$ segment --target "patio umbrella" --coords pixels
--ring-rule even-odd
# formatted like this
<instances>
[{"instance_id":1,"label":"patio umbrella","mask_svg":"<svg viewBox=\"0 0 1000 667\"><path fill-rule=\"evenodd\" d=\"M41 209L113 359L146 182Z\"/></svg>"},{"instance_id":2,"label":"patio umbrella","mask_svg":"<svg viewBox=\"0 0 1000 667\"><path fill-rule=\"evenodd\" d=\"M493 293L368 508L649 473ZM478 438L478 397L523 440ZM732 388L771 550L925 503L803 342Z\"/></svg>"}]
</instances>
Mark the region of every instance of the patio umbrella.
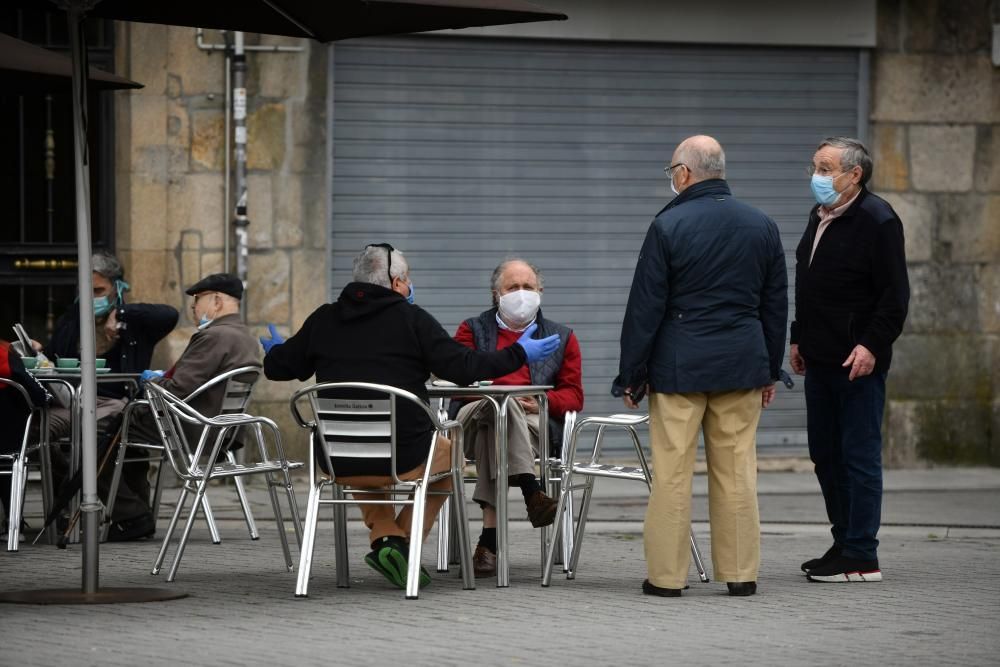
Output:
<instances>
[{"instance_id":1,"label":"patio umbrella","mask_svg":"<svg viewBox=\"0 0 1000 667\"><path fill-rule=\"evenodd\" d=\"M5 34L0 33L0 90L7 94L69 92L72 84L72 59ZM135 88L142 88L141 84L105 71L89 67L89 84L97 90L109 90Z\"/></svg>"},{"instance_id":2,"label":"patio umbrella","mask_svg":"<svg viewBox=\"0 0 1000 667\"><path fill-rule=\"evenodd\" d=\"M89 168L86 151L86 130L83 101L86 97L85 52L83 42L85 14L111 19L245 31L313 38L325 42L349 38L467 27L566 19L564 14L549 12L521 0L304 0L170 0L165 2L126 0L52 0L56 8L66 11L73 61L74 148L77 221L79 290L83 296L92 293L89 204ZM83 547L82 590L76 598L60 594L61 602L113 602L114 592L104 595L98 592L98 537L101 506L96 485L96 373L92 299L80 298L80 310L83 496L81 506L83 521ZM37 10L38 0L13 0L13 5ZM140 601L142 597L125 593L120 601Z\"/></svg>"},{"instance_id":3,"label":"patio umbrella","mask_svg":"<svg viewBox=\"0 0 1000 667\"><path fill-rule=\"evenodd\" d=\"M164 2L125 0L100 0L87 13L94 17L152 23L223 29L309 38L324 42L360 37L565 19L566 15L546 11L534 5L518 0L233 0L226 1L176 0Z\"/></svg>"}]
</instances>

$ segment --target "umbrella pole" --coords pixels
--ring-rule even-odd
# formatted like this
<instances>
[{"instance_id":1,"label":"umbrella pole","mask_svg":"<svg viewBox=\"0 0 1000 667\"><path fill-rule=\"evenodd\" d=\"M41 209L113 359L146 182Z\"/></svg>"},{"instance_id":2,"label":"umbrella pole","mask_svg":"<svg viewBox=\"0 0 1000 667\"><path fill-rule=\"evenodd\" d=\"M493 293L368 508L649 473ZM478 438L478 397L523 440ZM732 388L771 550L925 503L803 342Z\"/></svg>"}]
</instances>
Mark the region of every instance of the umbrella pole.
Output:
<instances>
[{"instance_id":1,"label":"umbrella pole","mask_svg":"<svg viewBox=\"0 0 1000 667\"><path fill-rule=\"evenodd\" d=\"M41 604L92 604L160 601L184 598L187 593L151 588L114 588L99 590L99 540L100 520L103 508L97 492L96 386L95 335L92 290L91 236L89 198L89 163L87 155L87 138L84 110L88 73L83 52L82 29L86 10L98 0L59 0L60 7L66 10L72 52L73 70L72 84L74 121L74 167L77 223L80 336L81 389L82 499L80 510L83 524L82 537L82 590L58 589L25 590L0 593L0 603Z\"/></svg>"},{"instance_id":2,"label":"umbrella pole","mask_svg":"<svg viewBox=\"0 0 1000 667\"><path fill-rule=\"evenodd\" d=\"M74 142L74 165L78 255L79 312L80 326L81 407L82 497L81 507L83 548L82 565L82 593L97 593L99 582L99 552L98 535L102 507L97 491L96 468L96 368L95 333L92 288L90 202L86 127L84 121L87 76L82 39L82 23L84 19L84 1L68 2L67 17L73 64L72 90Z\"/></svg>"}]
</instances>

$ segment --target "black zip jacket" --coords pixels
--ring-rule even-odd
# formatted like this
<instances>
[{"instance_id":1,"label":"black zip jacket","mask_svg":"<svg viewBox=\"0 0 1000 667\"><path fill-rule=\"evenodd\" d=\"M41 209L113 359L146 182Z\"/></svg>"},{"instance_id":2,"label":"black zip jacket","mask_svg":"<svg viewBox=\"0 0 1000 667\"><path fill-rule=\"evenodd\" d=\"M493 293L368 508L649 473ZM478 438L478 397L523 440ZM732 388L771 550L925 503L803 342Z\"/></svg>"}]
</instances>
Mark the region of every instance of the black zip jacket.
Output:
<instances>
[{"instance_id":1,"label":"black zip jacket","mask_svg":"<svg viewBox=\"0 0 1000 667\"><path fill-rule=\"evenodd\" d=\"M796 317L791 325L790 342L797 345L808 366L840 368L858 343L876 355L876 372L888 372L891 363L892 344L900 334L908 311L909 291L902 222L887 202L863 188L857 198L844 214L832 221L822 236L810 265L810 255L820 219L817 205L811 212L808 226L796 250L796 272L795 291Z\"/></svg>"},{"instance_id":2,"label":"black zip jacket","mask_svg":"<svg viewBox=\"0 0 1000 667\"><path fill-rule=\"evenodd\" d=\"M171 332L177 323L180 313L169 305L136 303L132 304L120 303L116 316L119 323L119 338L116 344L102 356L112 372L139 373L149 368L155 345ZM75 304L58 320L52 337L44 351L47 357L80 357L79 311ZM98 387L98 395L116 398L127 396L127 385L101 383Z\"/></svg>"},{"instance_id":3,"label":"black zip jacket","mask_svg":"<svg viewBox=\"0 0 1000 667\"><path fill-rule=\"evenodd\" d=\"M272 348L263 361L265 374L271 380L306 380L315 374L317 382L367 382L390 385L410 392L428 402L426 385L430 374L463 386L480 379L504 376L523 366L526 360L524 349L519 344L490 353L477 352L455 341L430 314L418 306L409 304L397 292L372 284L355 282L347 285L335 303L322 305L308 317L299 331L282 344ZM403 473L424 463L428 455L432 425L425 412L407 402L399 402L397 418L397 473ZM387 462L376 459L361 465L355 460L333 460L337 476L390 474Z\"/></svg>"}]
</instances>

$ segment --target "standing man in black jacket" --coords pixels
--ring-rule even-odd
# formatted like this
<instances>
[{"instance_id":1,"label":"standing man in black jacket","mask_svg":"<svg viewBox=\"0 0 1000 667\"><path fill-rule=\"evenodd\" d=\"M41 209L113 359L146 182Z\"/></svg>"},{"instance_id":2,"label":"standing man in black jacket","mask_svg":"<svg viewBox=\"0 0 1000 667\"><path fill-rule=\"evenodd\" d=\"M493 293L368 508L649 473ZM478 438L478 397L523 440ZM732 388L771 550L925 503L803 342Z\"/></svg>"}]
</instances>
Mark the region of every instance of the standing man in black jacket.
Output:
<instances>
[{"instance_id":1,"label":"standing man in black jacket","mask_svg":"<svg viewBox=\"0 0 1000 667\"><path fill-rule=\"evenodd\" d=\"M299 331L285 342L271 327L271 337L260 339L265 348L264 371L269 380L306 380L315 374L317 382L368 382L393 386L410 392L428 402L426 386L430 374L463 386L483 378L501 377L549 356L561 346L558 334L541 339L531 338L537 326L528 327L515 345L493 352L478 352L454 340L428 312L413 304L413 286L405 256L387 243L367 246L353 261L353 278L334 303L322 305L308 317ZM397 518L392 505L360 505L363 518L370 531L371 550L365 561L400 588L405 588L409 538L426 539L446 496L428 495L422 536L409 536L412 506L406 506ZM397 407L397 471L401 480L415 479L424 474L433 426L424 411L406 401ZM333 460L332 465L338 481L360 487L379 488L392 484L388 461L382 458L360 463L357 459ZM441 437L435 449L432 472L449 470L451 463L451 443ZM430 490L451 489L450 477L431 485ZM421 586L429 582L429 576L423 572Z\"/></svg>"},{"instance_id":2,"label":"standing man in black jacket","mask_svg":"<svg viewBox=\"0 0 1000 667\"><path fill-rule=\"evenodd\" d=\"M822 557L805 562L801 566L810 580L823 582L882 581L877 556L882 494L881 433L886 378L892 358L892 344L901 332L908 309L909 293L902 222L888 203L865 189L872 173L872 160L865 146L854 138L834 137L824 139L814 154L811 169L811 188L818 203L810 213L809 223L796 251L796 319L791 326L790 364L796 373L805 375L809 450L825 500L835 542Z\"/></svg>"},{"instance_id":3,"label":"standing man in black jacket","mask_svg":"<svg viewBox=\"0 0 1000 667\"><path fill-rule=\"evenodd\" d=\"M645 552L649 577L643 584L643 593L668 597L680 596L688 574L691 488L699 428L703 431L709 472L709 499L714 577L727 582L730 595L754 595L760 560L755 435L762 409L773 400L783 354L787 316L787 273L778 228L767 215L733 198L725 179L725 155L717 140L706 136L693 136L679 144L666 171L677 196L654 218L640 252L622 328L620 372L611 391L634 409L648 389L650 393L650 436L654 475L644 528Z\"/></svg>"}]
</instances>

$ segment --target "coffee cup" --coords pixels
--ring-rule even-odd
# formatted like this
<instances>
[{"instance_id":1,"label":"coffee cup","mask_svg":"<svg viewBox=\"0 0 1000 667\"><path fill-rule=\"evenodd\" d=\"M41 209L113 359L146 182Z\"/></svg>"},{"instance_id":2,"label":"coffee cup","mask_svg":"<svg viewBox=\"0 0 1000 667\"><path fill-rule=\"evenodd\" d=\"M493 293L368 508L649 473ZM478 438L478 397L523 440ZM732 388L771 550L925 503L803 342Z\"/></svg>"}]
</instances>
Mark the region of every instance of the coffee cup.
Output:
<instances>
[{"instance_id":1,"label":"coffee cup","mask_svg":"<svg viewBox=\"0 0 1000 667\"><path fill-rule=\"evenodd\" d=\"M21 360L26 370L27 369L33 369L37 367L38 362L37 357L22 357Z\"/></svg>"},{"instance_id":2,"label":"coffee cup","mask_svg":"<svg viewBox=\"0 0 1000 667\"><path fill-rule=\"evenodd\" d=\"M95 361L96 368L101 369L105 368L107 365L107 360L103 358L96 358Z\"/></svg>"},{"instance_id":3,"label":"coffee cup","mask_svg":"<svg viewBox=\"0 0 1000 667\"><path fill-rule=\"evenodd\" d=\"M57 368L77 368L79 365L79 358L74 358L62 357L56 360L56 364Z\"/></svg>"}]
</instances>

